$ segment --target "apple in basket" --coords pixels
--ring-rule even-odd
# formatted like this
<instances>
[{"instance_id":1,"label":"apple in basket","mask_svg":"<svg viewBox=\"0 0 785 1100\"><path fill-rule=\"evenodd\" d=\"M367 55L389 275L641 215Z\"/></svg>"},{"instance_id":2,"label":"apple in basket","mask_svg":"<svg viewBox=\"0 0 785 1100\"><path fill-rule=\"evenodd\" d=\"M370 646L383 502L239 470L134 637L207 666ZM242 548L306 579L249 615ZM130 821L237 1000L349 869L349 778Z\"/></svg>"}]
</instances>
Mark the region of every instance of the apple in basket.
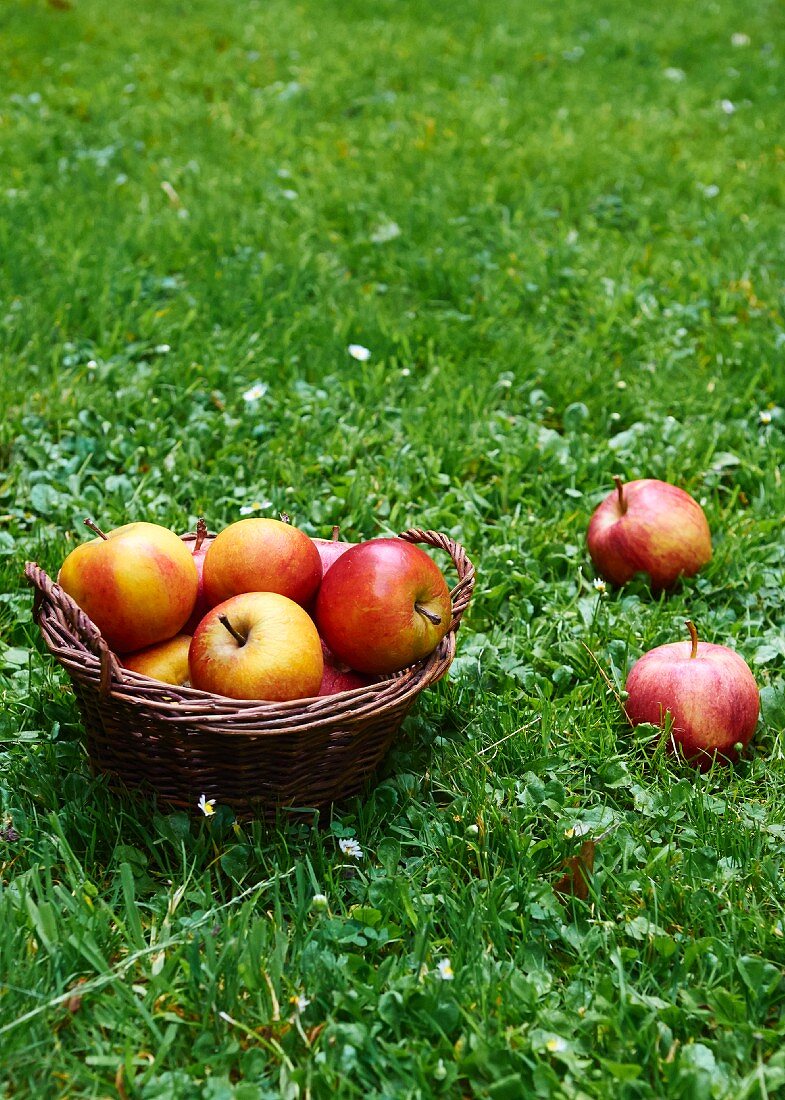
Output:
<instances>
[{"instance_id":1,"label":"apple in basket","mask_svg":"<svg viewBox=\"0 0 785 1100\"><path fill-rule=\"evenodd\" d=\"M759 711L759 691L751 670L741 656L727 647L699 641L693 622L687 622L691 640L662 645L647 652L633 664L626 682L626 713L633 726L643 723L664 726L668 714L671 720L671 747L703 769L708 768L716 757L719 761L736 760L740 748L749 742L756 727Z\"/></svg>"},{"instance_id":2,"label":"apple in basket","mask_svg":"<svg viewBox=\"0 0 785 1100\"><path fill-rule=\"evenodd\" d=\"M285 596L304 607L313 599L322 577L321 560L318 551L310 537L292 524L269 518L251 518L234 522L219 533L208 548L204 561L204 589L209 606L213 607L231 597L242 593L271 592Z\"/></svg>"},{"instance_id":3,"label":"apple in basket","mask_svg":"<svg viewBox=\"0 0 785 1100\"><path fill-rule=\"evenodd\" d=\"M191 640L191 635L182 633L171 639L146 648L138 652L124 656L121 663L125 668L174 686L184 686L190 683L190 676L188 659Z\"/></svg>"},{"instance_id":4,"label":"apple in basket","mask_svg":"<svg viewBox=\"0 0 785 1100\"><path fill-rule=\"evenodd\" d=\"M197 595L193 611L185 627L186 632L192 634L201 619L210 607L204 589L204 579L203 574L204 560L208 549L214 539L208 536L206 522L201 516L197 523L195 540L191 546L192 556L197 569L198 581Z\"/></svg>"},{"instance_id":5,"label":"apple in basket","mask_svg":"<svg viewBox=\"0 0 785 1100\"><path fill-rule=\"evenodd\" d=\"M197 594L198 576L191 552L174 532L157 524L142 522L129 523L105 534L89 519L85 523L98 537L77 547L65 558L58 575L58 583L97 626L110 648L120 654L133 652L173 637L181 630L192 612Z\"/></svg>"},{"instance_id":6,"label":"apple in basket","mask_svg":"<svg viewBox=\"0 0 785 1100\"><path fill-rule=\"evenodd\" d=\"M190 645L189 662L192 687L232 698L281 702L318 695L322 680L323 662L321 642L313 621L302 607L287 597L275 592L247 592L230 598L210 610L197 627Z\"/></svg>"},{"instance_id":7,"label":"apple in basket","mask_svg":"<svg viewBox=\"0 0 785 1100\"><path fill-rule=\"evenodd\" d=\"M322 567L322 576L353 544L339 539L340 530L338 526L333 526L331 539L313 538L312 540L320 556Z\"/></svg>"},{"instance_id":8,"label":"apple in basket","mask_svg":"<svg viewBox=\"0 0 785 1100\"><path fill-rule=\"evenodd\" d=\"M603 578L617 585L623 585L639 572L649 575L652 588L659 590L671 588L681 576L688 577L697 573L712 557L711 535L703 509L687 492L672 484L654 479L643 479L624 483L616 476L616 489L603 500L592 515L587 532L587 546L594 565Z\"/></svg>"},{"instance_id":9,"label":"apple in basket","mask_svg":"<svg viewBox=\"0 0 785 1100\"><path fill-rule=\"evenodd\" d=\"M325 574L317 596L315 616L320 635L339 661L362 673L384 675L404 669L433 651L450 628L452 612L450 594L444 577L437 565L422 549L402 538L378 538L357 544L344 552Z\"/></svg>"},{"instance_id":10,"label":"apple in basket","mask_svg":"<svg viewBox=\"0 0 785 1100\"><path fill-rule=\"evenodd\" d=\"M322 696L331 695L369 685L374 682L373 678L358 672L337 659L322 640L322 647L324 663L324 668L322 681L318 694Z\"/></svg>"}]
</instances>

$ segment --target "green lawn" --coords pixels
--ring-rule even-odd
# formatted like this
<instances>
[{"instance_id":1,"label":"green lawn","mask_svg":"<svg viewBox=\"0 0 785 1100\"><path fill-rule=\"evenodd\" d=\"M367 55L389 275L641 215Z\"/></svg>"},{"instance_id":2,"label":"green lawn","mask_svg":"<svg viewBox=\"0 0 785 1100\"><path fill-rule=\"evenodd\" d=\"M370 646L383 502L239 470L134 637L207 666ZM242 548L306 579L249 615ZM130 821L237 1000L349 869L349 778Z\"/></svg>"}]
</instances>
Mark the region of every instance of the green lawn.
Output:
<instances>
[{"instance_id":1,"label":"green lawn","mask_svg":"<svg viewBox=\"0 0 785 1100\"><path fill-rule=\"evenodd\" d=\"M785 791L784 490L785 390L785 11L775 0L668 4L650 13L629 0L468 0L463 3L171 0L5 0L0 18L0 1097L240 1100L263 1098L761 1098L785 1095ZM450 677L421 698L373 788L312 827L282 816L275 826L167 814L90 776L68 680L38 642L22 565L35 558L53 575L90 514L105 528L142 518L189 530L202 513L218 529L251 503L325 537L336 522L350 539L428 526L463 542L479 570ZM616 697L631 662L647 648L682 637L689 616L706 639L738 649L762 686L763 721L743 763L702 776L674 763L625 726ZM703 502L715 538L713 563L669 597L653 597L642 582L599 596L584 543L587 520L616 475L671 479ZM559 899L552 887L587 836L600 837L588 900ZM337 842L352 837L363 858L344 856ZM350 357L349 344L370 348L366 363Z\"/></svg>"}]
</instances>

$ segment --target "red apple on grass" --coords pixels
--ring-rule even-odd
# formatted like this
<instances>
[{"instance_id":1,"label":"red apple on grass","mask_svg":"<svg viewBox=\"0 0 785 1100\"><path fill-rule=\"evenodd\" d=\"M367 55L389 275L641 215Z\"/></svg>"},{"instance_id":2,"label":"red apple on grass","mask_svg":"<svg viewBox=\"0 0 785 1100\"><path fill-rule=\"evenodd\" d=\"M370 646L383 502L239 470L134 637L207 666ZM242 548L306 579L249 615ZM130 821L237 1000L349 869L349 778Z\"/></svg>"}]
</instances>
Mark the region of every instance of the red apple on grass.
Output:
<instances>
[{"instance_id":1,"label":"red apple on grass","mask_svg":"<svg viewBox=\"0 0 785 1100\"><path fill-rule=\"evenodd\" d=\"M339 540L339 534L340 530L338 526L333 526L331 539L313 538L312 540L320 556L322 567L322 575L354 544Z\"/></svg>"},{"instance_id":2,"label":"red apple on grass","mask_svg":"<svg viewBox=\"0 0 785 1100\"><path fill-rule=\"evenodd\" d=\"M221 531L209 547L205 556L203 571L205 596L212 607L240 593L271 592L286 596L302 606L308 604L315 594L321 580L322 568L319 553L310 537L292 524L269 518L251 518L235 522Z\"/></svg>"},{"instance_id":3,"label":"red apple on grass","mask_svg":"<svg viewBox=\"0 0 785 1100\"><path fill-rule=\"evenodd\" d=\"M89 519L85 524L99 536L74 548L65 560L58 575L58 582L98 628L111 649L120 654L132 652L172 637L181 630L193 610L198 586L197 569L189 549L175 533L159 525L146 522L129 523L105 534Z\"/></svg>"},{"instance_id":4,"label":"red apple on grass","mask_svg":"<svg viewBox=\"0 0 785 1100\"><path fill-rule=\"evenodd\" d=\"M357 544L349 549L332 565L323 578L316 601L315 617L322 638L338 659L359 672L378 675L390 674L407 667L432 652L449 629L452 613L450 595L445 579L435 562L420 548L400 538L379 538Z\"/></svg>"},{"instance_id":5,"label":"red apple on grass","mask_svg":"<svg viewBox=\"0 0 785 1100\"><path fill-rule=\"evenodd\" d=\"M201 619L210 607L204 590L203 567L207 550L215 539L208 537L206 521L201 516L197 522L196 537L192 546L192 556L197 569L198 581L197 595L193 611L184 629L188 633L192 635Z\"/></svg>"},{"instance_id":6,"label":"red apple on grass","mask_svg":"<svg viewBox=\"0 0 785 1100\"><path fill-rule=\"evenodd\" d=\"M626 713L633 726L643 723L664 726L669 713L672 721L670 732L673 746L689 761L706 770L715 759L732 761L738 758L739 746L745 747L753 735L759 714L759 692L753 674L743 659L729 647L700 642L694 624L687 622L692 640L659 646L643 655L632 667L626 682Z\"/></svg>"},{"instance_id":7,"label":"red apple on grass","mask_svg":"<svg viewBox=\"0 0 785 1100\"><path fill-rule=\"evenodd\" d=\"M688 493L674 485L654 479L635 480L625 484L616 476L616 487L594 511L587 531L587 546L594 565L603 578L617 585L623 585L639 572L647 573L655 590L668 589L682 576L692 576L711 559L712 551L710 531L702 508Z\"/></svg>"},{"instance_id":8,"label":"red apple on grass","mask_svg":"<svg viewBox=\"0 0 785 1100\"><path fill-rule=\"evenodd\" d=\"M356 671L337 659L322 640L322 647L324 663L323 677L318 694L322 696L331 695L369 685L374 682L373 678Z\"/></svg>"},{"instance_id":9,"label":"red apple on grass","mask_svg":"<svg viewBox=\"0 0 785 1100\"><path fill-rule=\"evenodd\" d=\"M230 598L209 611L198 626L190 645L189 660L192 687L232 698L285 701L317 695L322 681L323 663L321 642L314 623L303 608L287 597L274 592L248 592Z\"/></svg>"},{"instance_id":10,"label":"red apple on grass","mask_svg":"<svg viewBox=\"0 0 785 1100\"><path fill-rule=\"evenodd\" d=\"M121 663L126 668L171 685L184 686L190 682L189 663L189 650L192 636L182 633L173 638L124 657Z\"/></svg>"}]
</instances>

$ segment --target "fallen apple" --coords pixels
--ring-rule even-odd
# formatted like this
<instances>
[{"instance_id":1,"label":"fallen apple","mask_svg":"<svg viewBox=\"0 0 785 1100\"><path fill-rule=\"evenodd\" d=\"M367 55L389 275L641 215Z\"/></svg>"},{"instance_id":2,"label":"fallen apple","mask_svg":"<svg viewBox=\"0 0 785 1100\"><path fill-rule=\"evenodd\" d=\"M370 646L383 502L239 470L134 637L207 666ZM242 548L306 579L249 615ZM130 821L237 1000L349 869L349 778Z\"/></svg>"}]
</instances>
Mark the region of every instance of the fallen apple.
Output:
<instances>
[{"instance_id":1,"label":"fallen apple","mask_svg":"<svg viewBox=\"0 0 785 1100\"><path fill-rule=\"evenodd\" d=\"M419 547L400 538L381 538L359 543L344 552L325 574L317 596L315 618L324 641L340 661L360 672L378 675L390 674L407 667L432 652L449 629L452 613L450 595L445 579L435 562Z\"/></svg>"},{"instance_id":2,"label":"fallen apple","mask_svg":"<svg viewBox=\"0 0 785 1100\"><path fill-rule=\"evenodd\" d=\"M629 673L626 684L626 713L633 727L645 722L664 728L670 715L670 745L689 761L696 763L704 770L715 760L734 761L753 736L759 713L759 691L752 673L743 658L730 648L700 641L694 625L689 621L690 641L665 644L649 651L636 661Z\"/></svg>"},{"instance_id":3,"label":"fallen apple","mask_svg":"<svg viewBox=\"0 0 785 1100\"><path fill-rule=\"evenodd\" d=\"M331 539L313 538L312 540L319 554L322 566L322 575L354 544L339 540L340 527L333 526Z\"/></svg>"},{"instance_id":4,"label":"fallen apple","mask_svg":"<svg viewBox=\"0 0 785 1100\"><path fill-rule=\"evenodd\" d=\"M204 592L211 607L241 593L258 592L271 592L286 596L302 606L308 604L315 594L322 577L321 559L313 541L302 531L289 523L267 518L251 518L232 523L218 534L207 550L203 565Z\"/></svg>"},{"instance_id":5,"label":"fallen apple","mask_svg":"<svg viewBox=\"0 0 785 1100\"><path fill-rule=\"evenodd\" d=\"M169 529L147 522L130 523L105 534L89 519L85 524L98 535L95 539L77 546L66 558L58 574L58 582L95 624L111 649L120 654L131 653L172 637L182 630L194 607L198 584L197 568L190 551L179 537Z\"/></svg>"},{"instance_id":6,"label":"fallen apple","mask_svg":"<svg viewBox=\"0 0 785 1100\"><path fill-rule=\"evenodd\" d=\"M305 610L291 599L276 592L248 592L230 598L210 610L198 626L190 645L189 662L192 687L232 698L284 701L317 695L322 681L323 667L322 646L315 625Z\"/></svg>"},{"instance_id":7,"label":"fallen apple","mask_svg":"<svg viewBox=\"0 0 785 1100\"><path fill-rule=\"evenodd\" d=\"M190 682L189 663L188 663L191 635L182 633L168 640L146 648L138 652L124 656L121 663L126 668L171 685L184 686Z\"/></svg>"},{"instance_id":8,"label":"fallen apple","mask_svg":"<svg viewBox=\"0 0 785 1100\"><path fill-rule=\"evenodd\" d=\"M680 577L692 576L711 559L712 551L710 530L702 508L690 495L677 486L656 479L643 479L624 483L616 476L616 489L603 500L592 515L587 532L587 545L593 563L603 579L622 586L638 573L647 573L654 590L670 589Z\"/></svg>"}]
</instances>

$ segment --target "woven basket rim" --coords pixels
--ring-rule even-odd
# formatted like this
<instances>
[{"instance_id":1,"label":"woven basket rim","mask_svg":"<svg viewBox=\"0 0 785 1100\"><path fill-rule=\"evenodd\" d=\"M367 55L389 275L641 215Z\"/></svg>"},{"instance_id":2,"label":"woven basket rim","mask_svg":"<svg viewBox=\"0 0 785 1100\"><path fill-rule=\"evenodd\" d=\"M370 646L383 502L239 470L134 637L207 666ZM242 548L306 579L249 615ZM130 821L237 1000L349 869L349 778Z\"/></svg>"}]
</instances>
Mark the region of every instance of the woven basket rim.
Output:
<instances>
[{"instance_id":1,"label":"woven basket rim","mask_svg":"<svg viewBox=\"0 0 785 1100\"><path fill-rule=\"evenodd\" d=\"M48 650L75 681L98 691L104 702L132 705L165 724L228 735L262 736L330 726L338 722L347 725L358 724L397 706L443 676L454 658L456 633L473 591L476 572L463 547L449 536L415 527L397 536L412 543L423 543L449 553L460 580L451 591L453 616L450 628L433 653L405 670L371 684L326 696L316 696L282 703L266 701L233 699L191 687L174 687L122 667L96 627L67 594L35 562L27 562L24 575L35 590L34 616ZM181 535L184 541L194 541L196 532Z\"/></svg>"}]
</instances>

